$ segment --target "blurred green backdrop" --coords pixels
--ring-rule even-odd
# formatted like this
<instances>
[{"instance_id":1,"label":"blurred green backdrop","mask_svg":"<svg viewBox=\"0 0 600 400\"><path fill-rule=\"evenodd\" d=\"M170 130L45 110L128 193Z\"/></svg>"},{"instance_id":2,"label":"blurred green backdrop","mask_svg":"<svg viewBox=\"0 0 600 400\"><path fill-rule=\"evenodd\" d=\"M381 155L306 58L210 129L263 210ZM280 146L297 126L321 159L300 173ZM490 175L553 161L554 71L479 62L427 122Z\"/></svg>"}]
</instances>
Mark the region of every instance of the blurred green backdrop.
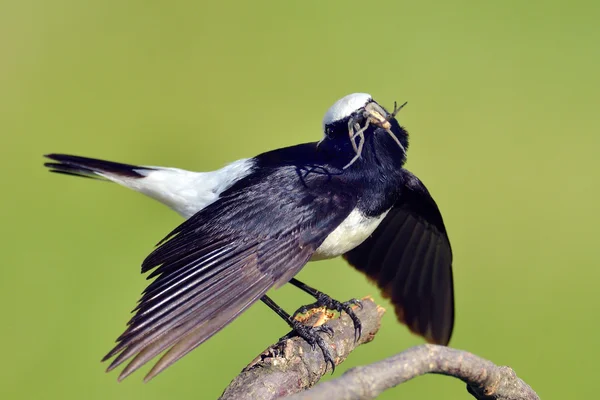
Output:
<instances>
[{"instance_id":1,"label":"blurred green backdrop","mask_svg":"<svg viewBox=\"0 0 600 400\"><path fill-rule=\"evenodd\" d=\"M288 329L274 314L259 304L151 383L142 385L140 372L119 385L99 361L121 331L145 283L138 266L156 242L181 221L177 215L156 202L114 185L48 174L42 166L44 152L65 152L139 164L176 166L194 170L213 170L232 160L275 148L319 139L321 116L336 99L351 92L365 91L390 108L394 100L410 102L399 117L412 135L408 167L426 183L442 209L454 248L457 319L452 345L511 366L546 399L593 398L598 394L595 386L600 306L598 291L600 253L598 239L599 171L600 3L593 1L394 1L210 2L11 0L0 4L0 132L2 140L2 278L0 282L3 354L0 369L0 399L215 399L243 366ZM379 293L364 277L337 259L309 265L299 277L341 299ZM357 350L336 372L336 377L350 367L379 360L421 342L399 325L390 311L375 342ZM384 394L383 399L469 399L462 382L432 375L415 380ZM272 295L290 310L311 300L298 290L283 288Z\"/></svg>"}]
</instances>

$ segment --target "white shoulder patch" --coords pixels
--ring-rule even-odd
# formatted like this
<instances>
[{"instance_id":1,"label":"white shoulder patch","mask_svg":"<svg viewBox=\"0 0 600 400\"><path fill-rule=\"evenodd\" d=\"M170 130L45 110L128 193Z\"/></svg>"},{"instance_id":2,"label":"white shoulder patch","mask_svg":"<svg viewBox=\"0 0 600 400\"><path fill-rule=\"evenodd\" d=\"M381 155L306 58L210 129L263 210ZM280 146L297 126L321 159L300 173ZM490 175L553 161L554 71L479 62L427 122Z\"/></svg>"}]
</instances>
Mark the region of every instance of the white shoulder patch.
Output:
<instances>
[{"instance_id":1,"label":"white shoulder patch","mask_svg":"<svg viewBox=\"0 0 600 400\"><path fill-rule=\"evenodd\" d=\"M368 102L372 100L372 95L365 93L353 93L340 99L333 104L326 113L323 119L323 126L342 119L350 115L358 109L364 106Z\"/></svg>"}]
</instances>

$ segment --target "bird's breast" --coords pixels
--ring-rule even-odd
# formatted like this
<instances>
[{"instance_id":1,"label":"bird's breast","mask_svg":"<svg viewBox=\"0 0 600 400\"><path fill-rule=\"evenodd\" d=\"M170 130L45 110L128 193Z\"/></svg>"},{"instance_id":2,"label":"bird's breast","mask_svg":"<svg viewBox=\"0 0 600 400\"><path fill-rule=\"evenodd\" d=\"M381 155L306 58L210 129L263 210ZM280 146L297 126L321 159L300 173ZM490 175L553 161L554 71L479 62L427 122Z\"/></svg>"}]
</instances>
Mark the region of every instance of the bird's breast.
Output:
<instances>
[{"instance_id":1,"label":"bird's breast","mask_svg":"<svg viewBox=\"0 0 600 400\"><path fill-rule=\"evenodd\" d=\"M359 245L372 234L387 214L389 210L376 217L368 217L361 213L358 209L354 209L338 227L332 232L327 237L311 257L311 261L321 260L335 257L343 254L353 249Z\"/></svg>"}]
</instances>

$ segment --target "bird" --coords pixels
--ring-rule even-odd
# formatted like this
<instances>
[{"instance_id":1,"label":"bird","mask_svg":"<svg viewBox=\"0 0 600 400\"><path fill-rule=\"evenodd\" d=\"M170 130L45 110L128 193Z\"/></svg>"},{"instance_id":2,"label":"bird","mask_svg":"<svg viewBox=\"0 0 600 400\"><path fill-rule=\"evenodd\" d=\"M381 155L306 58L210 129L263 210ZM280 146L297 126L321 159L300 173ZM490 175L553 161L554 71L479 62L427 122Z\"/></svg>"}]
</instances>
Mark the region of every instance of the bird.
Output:
<instances>
[{"instance_id":1,"label":"bird","mask_svg":"<svg viewBox=\"0 0 600 400\"><path fill-rule=\"evenodd\" d=\"M340 302L296 279L296 275L308 262L341 257L376 284L391 302L399 321L428 342L444 345L449 343L454 325L454 295L451 245L440 210L425 186L415 175L404 168L409 144L407 130L399 124L397 116L403 105L389 112L366 93L352 93L336 101L323 116L321 140L268 151L251 158L240 159L212 172L194 172L176 168L127 164L58 153L44 155L52 161L44 164L52 172L114 182L158 200L186 219L167 235L143 261L141 269L152 280L143 292L126 329L102 361L112 360L107 371L127 362L118 379L123 379L160 354L164 353L144 378L148 381L218 332L260 299L292 326L294 332L322 350L325 361L336 367L320 333L333 334L326 325L318 328L304 326L280 307L265 293L289 283L314 296L319 305L351 315L360 336L360 321L350 307L359 301Z\"/></svg>"}]
</instances>

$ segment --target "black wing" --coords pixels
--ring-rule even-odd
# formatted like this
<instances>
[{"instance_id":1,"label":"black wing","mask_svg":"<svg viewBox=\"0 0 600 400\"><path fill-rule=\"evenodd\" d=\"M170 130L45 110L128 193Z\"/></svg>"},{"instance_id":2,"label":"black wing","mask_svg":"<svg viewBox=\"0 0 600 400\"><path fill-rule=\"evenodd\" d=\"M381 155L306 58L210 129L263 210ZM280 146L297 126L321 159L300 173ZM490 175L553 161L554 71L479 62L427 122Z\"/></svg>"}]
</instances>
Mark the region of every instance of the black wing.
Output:
<instances>
[{"instance_id":1,"label":"black wing","mask_svg":"<svg viewBox=\"0 0 600 400\"><path fill-rule=\"evenodd\" d=\"M321 243L349 214L356 202L352 195L344 192L334 182L325 177L312 174L310 185L302 185L294 166L264 174L251 174L225 192L220 199L190 218L166 237L163 244L147 257L142 266L142 272L154 270L147 278L157 277L145 290L127 329L119 338L117 346L106 355L105 360L116 356L108 369L112 369L134 356L118 379L123 379L163 351L169 349L146 376L147 381L216 333L267 292L270 288L284 284L304 266Z\"/></svg>"},{"instance_id":2,"label":"black wing","mask_svg":"<svg viewBox=\"0 0 600 400\"><path fill-rule=\"evenodd\" d=\"M372 235L359 246L343 256L348 262L374 280L394 305L398 319L409 327L413 332L426 338L429 342L446 345L449 341L452 333L454 321L454 302L452 268L452 251L442 217L436 204L421 181L408 171L404 170L405 182L399 199Z\"/></svg>"}]
</instances>

